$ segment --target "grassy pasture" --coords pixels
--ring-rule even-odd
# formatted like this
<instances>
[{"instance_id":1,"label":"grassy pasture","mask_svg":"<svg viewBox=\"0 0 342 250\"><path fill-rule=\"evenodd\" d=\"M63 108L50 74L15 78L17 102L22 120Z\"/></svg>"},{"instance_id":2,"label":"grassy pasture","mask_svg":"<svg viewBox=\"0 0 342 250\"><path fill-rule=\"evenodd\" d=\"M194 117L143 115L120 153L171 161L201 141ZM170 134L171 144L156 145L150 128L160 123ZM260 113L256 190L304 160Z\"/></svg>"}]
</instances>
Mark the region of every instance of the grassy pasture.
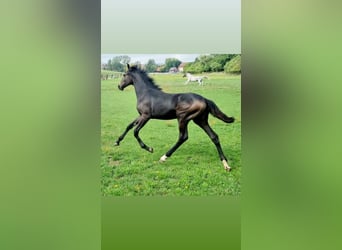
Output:
<instances>
[{"instance_id":1,"label":"grassy pasture","mask_svg":"<svg viewBox=\"0 0 342 250\"><path fill-rule=\"evenodd\" d=\"M114 143L123 132L128 124L138 117L136 109L136 98L134 89L131 85L123 91L118 90L117 85L121 79L113 79L101 81L101 162L102 178L101 189L104 196L170 196L193 195L201 196L214 195L239 195L241 191L241 77L222 73L212 73L207 75L209 79L205 79L203 87L195 83L185 85L186 78L182 78L182 74L150 74L157 84L161 86L163 91L171 93L194 92L214 101L224 113L237 119L233 124L227 124L210 115L209 124L219 136L222 147L232 169L229 173L225 171L217 153L216 148L207 135L193 122L189 122L189 139L164 163L159 163L159 158L169 150L178 139L178 129L176 120L165 121L161 120L150 120L140 132L140 136L147 145L153 147L154 153L150 153L140 148L131 130L118 147L113 147Z\"/></svg>"}]
</instances>

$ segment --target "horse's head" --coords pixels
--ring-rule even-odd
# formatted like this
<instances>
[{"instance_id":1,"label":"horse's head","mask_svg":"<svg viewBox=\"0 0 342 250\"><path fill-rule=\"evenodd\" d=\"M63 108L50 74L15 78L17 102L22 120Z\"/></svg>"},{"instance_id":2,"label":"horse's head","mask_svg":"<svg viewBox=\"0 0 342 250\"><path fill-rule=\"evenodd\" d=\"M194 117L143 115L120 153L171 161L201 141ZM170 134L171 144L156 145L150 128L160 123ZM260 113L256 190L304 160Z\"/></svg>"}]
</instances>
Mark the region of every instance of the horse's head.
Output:
<instances>
[{"instance_id":1,"label":"horse's head","mask_svg":"<svg viewBox=\"0 0 342 250\"><path fill-rule=\"evenodd\" d=\"M128 69L127 73L123 74L123 77L119 85L118 86L119 90L123 90L128 86L133 84L133 78L130 72L130 68L129 64L127 64L128 68Z\"/></svg>"},{"instance_id":2,"label":"horse's head","mask_svg":"<svg viewBox=\"0 0 342 250\"><path fill-rule=\"evenodd\" d=\"M124 74L123 73L123 77L119 85L118 86L119 90L124 90L124 88L126 88L128 86L133 84L133 78L129 72L128 72Z\"/></svg>"}]
</instances>

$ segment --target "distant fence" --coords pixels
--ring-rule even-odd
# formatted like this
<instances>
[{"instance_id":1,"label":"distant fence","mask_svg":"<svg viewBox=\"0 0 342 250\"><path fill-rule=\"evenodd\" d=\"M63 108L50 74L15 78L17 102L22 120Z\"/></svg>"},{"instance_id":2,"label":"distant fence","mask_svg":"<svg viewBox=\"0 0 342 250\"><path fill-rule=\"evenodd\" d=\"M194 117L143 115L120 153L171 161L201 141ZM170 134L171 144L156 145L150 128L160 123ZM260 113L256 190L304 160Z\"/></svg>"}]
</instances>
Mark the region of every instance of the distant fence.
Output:
<instances>
[{"instance_id":1,"label":"distant fence","mask_svg":"<svg viewBox=\"0 0 342 250\"><path fill-rule=\"evenodd\" d=\"M121 78L123 73L119 72L101 72L101 80L108 80L110 79Z\"/></svg>"}]
</instances>

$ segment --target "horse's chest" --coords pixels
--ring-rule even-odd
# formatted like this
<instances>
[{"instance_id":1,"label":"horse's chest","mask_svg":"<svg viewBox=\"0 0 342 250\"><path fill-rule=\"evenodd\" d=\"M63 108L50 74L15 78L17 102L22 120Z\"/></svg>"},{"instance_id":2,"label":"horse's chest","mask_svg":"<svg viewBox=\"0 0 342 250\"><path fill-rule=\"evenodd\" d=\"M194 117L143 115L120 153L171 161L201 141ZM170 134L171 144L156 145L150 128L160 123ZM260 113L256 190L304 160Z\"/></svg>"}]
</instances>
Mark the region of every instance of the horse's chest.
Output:
<instances>
[{"instance_id":1,"label":"horse's chest","mask_svg":"<svg viewBox=\"0 0 342 250\"><path fill-rule=\"evenodd\" d=\"M146 101L141 101L137 103L137 109L140 114L146 113L150 113L151 111L151 102L144 100Z\"/></svg>"}]
</instances>

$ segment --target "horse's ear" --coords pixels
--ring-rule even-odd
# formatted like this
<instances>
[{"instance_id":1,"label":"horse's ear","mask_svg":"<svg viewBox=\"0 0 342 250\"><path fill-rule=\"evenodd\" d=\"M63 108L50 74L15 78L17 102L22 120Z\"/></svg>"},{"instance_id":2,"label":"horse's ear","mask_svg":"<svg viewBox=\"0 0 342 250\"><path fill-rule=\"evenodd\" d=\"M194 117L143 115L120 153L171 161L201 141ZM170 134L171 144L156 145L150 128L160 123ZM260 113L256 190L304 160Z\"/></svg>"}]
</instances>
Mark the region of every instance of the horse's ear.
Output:
<instances>
[{"instance_id":1,"label":"horse's ear","mask_svg":"<svg viewBox=\"0 0 342 250\"><path fill-rule=\"evenodd\" d=\"M130 67L130 66L127 62L127 67L129 71Z\"/></svg>"}]
</instances>

